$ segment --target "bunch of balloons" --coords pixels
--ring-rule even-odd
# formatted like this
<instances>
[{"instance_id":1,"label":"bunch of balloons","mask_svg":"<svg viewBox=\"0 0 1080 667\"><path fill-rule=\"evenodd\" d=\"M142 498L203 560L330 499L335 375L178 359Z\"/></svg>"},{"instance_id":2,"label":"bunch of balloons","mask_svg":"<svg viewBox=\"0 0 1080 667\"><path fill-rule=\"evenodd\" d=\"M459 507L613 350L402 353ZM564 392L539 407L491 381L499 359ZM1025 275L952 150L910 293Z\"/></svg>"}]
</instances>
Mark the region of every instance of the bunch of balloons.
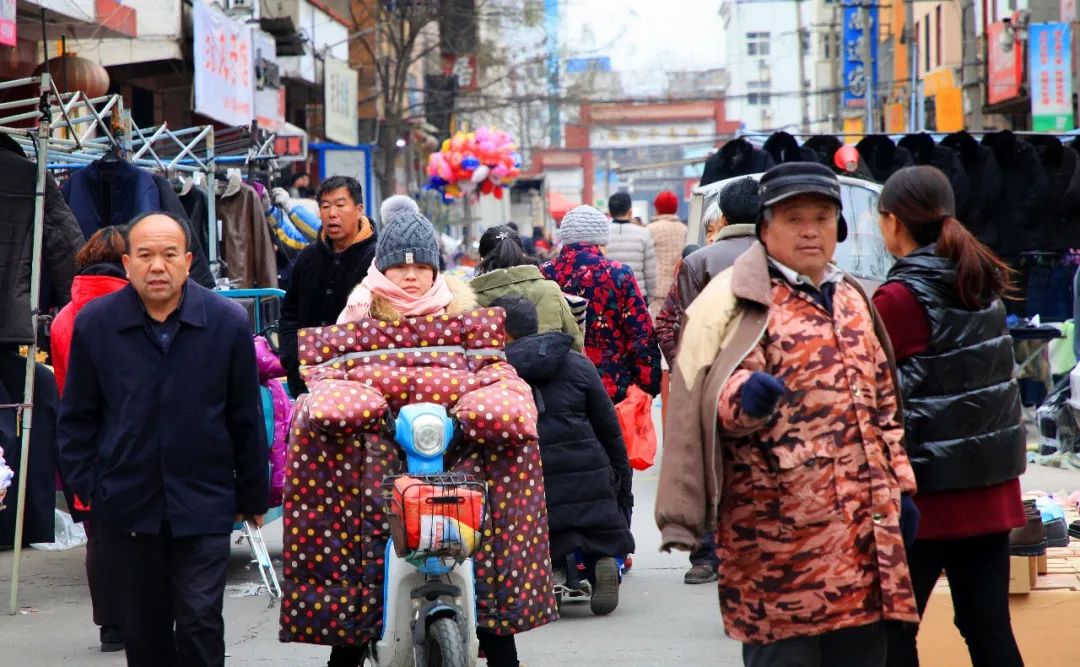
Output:
<instances>
[{"instance_id":1,"label":"bunch of balloons","mask_svg":"<svg viewBox=\"0 0 1080 667\"><path fill-rule=\"evenodd\" d=\"M480 128L473 132L458 132L451 138L444 141L440 150L430 156L427 168L429 181L425 188L440 191L446 204L475 191L502 199L504 187L511 185L520 175L521 159L509 134L498 129Z\"/></svg>"}]
</instances>

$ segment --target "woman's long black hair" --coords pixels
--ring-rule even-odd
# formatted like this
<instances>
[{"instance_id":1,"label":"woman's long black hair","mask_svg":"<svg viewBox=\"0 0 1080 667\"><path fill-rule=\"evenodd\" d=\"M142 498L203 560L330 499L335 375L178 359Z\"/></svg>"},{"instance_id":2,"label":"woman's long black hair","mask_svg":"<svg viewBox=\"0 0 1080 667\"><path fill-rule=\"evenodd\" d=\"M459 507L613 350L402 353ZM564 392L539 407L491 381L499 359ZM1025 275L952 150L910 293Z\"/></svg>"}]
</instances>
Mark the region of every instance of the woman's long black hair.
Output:
<instances>
[{"instance_id":1,"label":"woman's long black hair","mask_svg":"<svg viewBox=\"0 0 1080 667\"><path fill-rule=\"evenodd\" d=\"M505 269L523 265L534 264L524 253L522 241L519 234L507 225L499 225L486 230L481 237L479 244L479 250L481 257L474 274L479 275L500 269Z\"/></svg>"}]
</instances>

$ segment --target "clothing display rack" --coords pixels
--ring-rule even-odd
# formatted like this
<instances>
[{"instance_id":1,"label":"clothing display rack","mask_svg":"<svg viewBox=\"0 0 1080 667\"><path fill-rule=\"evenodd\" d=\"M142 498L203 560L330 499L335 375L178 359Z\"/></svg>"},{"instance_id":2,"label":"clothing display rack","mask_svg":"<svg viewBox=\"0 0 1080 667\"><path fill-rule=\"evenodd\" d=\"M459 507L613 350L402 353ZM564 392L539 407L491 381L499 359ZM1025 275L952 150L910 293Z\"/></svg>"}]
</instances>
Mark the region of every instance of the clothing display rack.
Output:
<instances>
[{"instance_id":1,"label":"clothing display rack","mask_svg":"<svg viewBox=\"0 0 1080 667\"><path fill-rule=\"evenodd\" d=\"M91 98L81 91L60 93L48 71L39 75L0 83L0 91L36 87L38 96L0 103L0 133L13 139L37 166L31 263L30 312L33 332L39 331L46 176L47 172L81 169L109 155L168 177L201 174L207 183L207 219L191 222L208 225L208 261L215 280L222 278L214 180L226 178L219 165L247 166L250 179L258 168L275 168L277 156L273 152L275 135L260 128L254 120L250 125L215 130L211 124L174 130L166 124L142 129L134 122L120 95L107 95ZM16 409L21 445L15 505L16 518L9 615L17 614L20 563L25 517L26 480L28 468L36 359L39 347L35 335L28 345L23 401L17 404L0 405L0 409ZM14 126L36 120L38 127L29 129Z\"/></svg>"}]
</instances>

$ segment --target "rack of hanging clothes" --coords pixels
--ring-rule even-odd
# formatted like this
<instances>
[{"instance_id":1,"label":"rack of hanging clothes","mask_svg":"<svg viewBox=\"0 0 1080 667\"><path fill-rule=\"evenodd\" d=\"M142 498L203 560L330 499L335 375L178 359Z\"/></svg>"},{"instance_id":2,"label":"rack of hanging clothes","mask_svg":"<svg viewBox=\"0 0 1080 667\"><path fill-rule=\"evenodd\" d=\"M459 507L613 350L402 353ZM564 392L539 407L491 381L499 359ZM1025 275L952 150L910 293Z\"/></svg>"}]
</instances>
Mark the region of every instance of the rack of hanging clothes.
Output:
<instances>
[{"instance_id":1,"label":"rack of hanging clothes","mask_svg":"<svg viewBox=\"0 0 1080 667\"><path fill-rule=\"evenodd\" d=\"M8 614L17 614L21 553L24 542L32 541L35 530L44 529L35 504L28 522L29 479L38 480L41 469L48 473L45 485L35 484L37 494L53 495L51 476L55 467L50 448L38 446L30 456L34 433L42 433L50 440L49 422L55 419L56 390L46 382L52 376L37 363L39 325L41 321L43 270L48 263L49 282L70 282L70 275L64 276L65 257L79 238L78 229L47 170L52 126L57 125L77 129L47 71L38 76L0 83L0 90L16 90L28 85L36 88L37 96L0 104L0 140L3 152L4 181L0 188L8 231L17 242L4 249L19 252L6 265L0 290L4 290L0 302L3 341L0 390L0 439L6 449L7 463L14 474L14 495L7 493L5 515L13 514L13 556ZM32 220L29 227L29 258L22 255L27 241L21 237L28 220ZM26 344L25 358L8 347ZM50 241L46 246L45 231L47 221L50 226ZM35 128L20 128L19 123L37 123ZM23 146L30 146L30 154L23 154ZM21 394L17 375L22 372ZM38 395L51 389L50 396ZM67 238L63 246L56 243Z\"/></svg>"}]
</instances>

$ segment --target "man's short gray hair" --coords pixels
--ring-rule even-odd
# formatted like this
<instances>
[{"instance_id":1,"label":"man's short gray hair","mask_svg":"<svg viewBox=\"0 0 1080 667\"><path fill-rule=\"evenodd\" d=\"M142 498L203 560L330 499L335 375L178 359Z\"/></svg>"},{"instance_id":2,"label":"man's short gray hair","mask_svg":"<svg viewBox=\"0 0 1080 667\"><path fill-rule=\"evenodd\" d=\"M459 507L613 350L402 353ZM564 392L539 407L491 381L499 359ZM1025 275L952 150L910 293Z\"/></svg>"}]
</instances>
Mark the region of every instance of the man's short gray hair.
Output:
<instances>
[{"instance_id":1,"label":"man's short gray hair","mask_svg":"<svg viewBox=\"0 0 1080 667\"><path fill-rule=\"evenodd\" d=\"M394 195L385 199L380 206L380 216L379 221L384 228L388 225L393 218L405 213L419 214L420 210L418 205L414 200L407 196L403 195Z\"/></svg>"},{"instance_id":2,"label":"man's short gray hair","mask_svg":"<svg viewBox=\"0 0 1080 667\"><path fill-rule=\"evenodd\" d=\"M714 199L705 209L703 213L702 220L703 226L707 228L710 225L719 220L721 216L721 212L718 200Z\"/></svg>"}]
</instances>

